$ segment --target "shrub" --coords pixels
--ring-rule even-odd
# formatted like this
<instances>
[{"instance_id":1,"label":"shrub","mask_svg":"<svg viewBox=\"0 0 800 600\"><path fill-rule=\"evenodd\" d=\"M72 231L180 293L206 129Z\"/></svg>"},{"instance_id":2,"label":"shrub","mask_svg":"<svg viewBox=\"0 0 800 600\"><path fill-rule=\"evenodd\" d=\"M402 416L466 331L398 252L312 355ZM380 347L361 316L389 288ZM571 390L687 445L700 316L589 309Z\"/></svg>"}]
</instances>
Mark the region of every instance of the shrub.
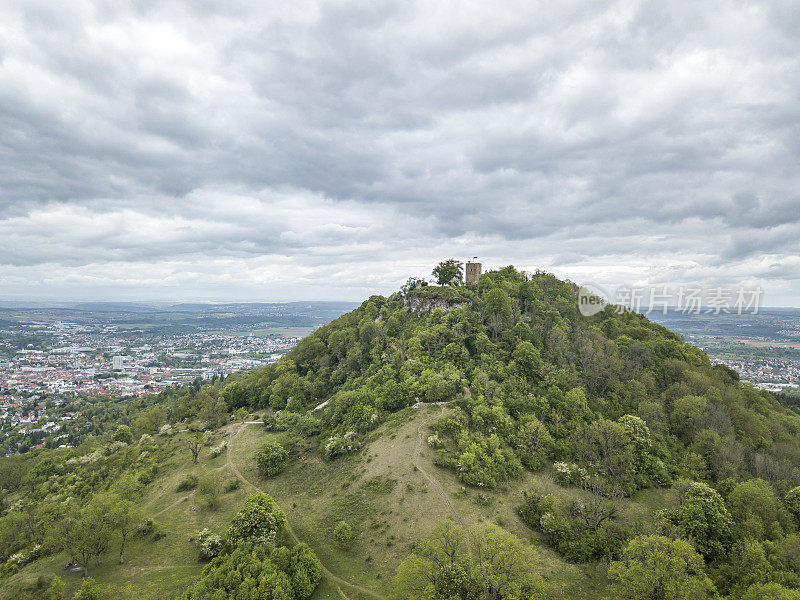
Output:
<instances>
[{"instance_id":1,"label":"shrub","mask_svg":"<svg viewBox=\"0 0 800 600\"><path fill-rule=\"evenodd\" d=\"M353 540L354 534L351 526L345 521L339 521L333 531L334 540L341 546L345 546Z\"/></svg>"},{"instance_id":2,"label":"shrub","mask_svg":"<svg viewBox=\"0 0 800 600\"><path fill-rule=\"evenodd\" d=\"M136 529L137 534L141 536L146 536L153 532L154 528L154 523L152 519L148 518L137 524Z\"/></svg>"},{"instance_id":3,"label":"shrub","mask_svg":"<svg viewBox=\"0 0 800 600\"><path fill-rule=\"evenodd\" d=\"M180 482L176 488L176 491L179 492L191 490L196 488L198 484L198 477L193 474L189 474Z\"/></svg>"},{"instance_id":4,"label":"shrub","mask_svg":"<svg viewBox=\"0 0 800 600\"><path fill-rule=\"evenodd\" d=\"M438 433L435 433L427 438L427 442L430 447L435 449L440 448L443 444L442 440L439 438Z\"/></svg>"},{"instance_id":5,"label":"shrub","mask_svg":"<svg viewBox=\"0 0 800 600\"><path fill-rule=\"evenodd\" d=\"M556 462L554 464L556 481L560 484L565 486L570 485L575 485L588 478L588 472L583 468L573 463Z\"/></svg>"},{"instance_id":6,"label":"shrub","mask_svg":"<svg viewBox=\"0 0 800 600\"><path fill-rule=\"evenodd\" d=\"M213 509L217 509L219 502L219 497L222 491L222 482L218 473L214 472L210 472L202 476L199 480L197 487L197 494L205 503L208 508Z\"/></svg>"},{"instance_id":7,"label":"shrub","mask_svg":"<svg viewBox=\"0 0 800 600\"><path fill-rule=\"evenodd\" d=\"M64 600L65 596L65 589L66 585L60 577L57 576L52 579L46 596L47 600Z\"/></svg>"},{"instance_id":8,"label":"shrub","mask_svg":"<svg viewBox=\"0 0 800 600\"><path fill-rule=\"evenodd\" d=\"M299 544L290 549L284 547L272 548L254 544L244 544L229 553L223 553L213 559L200 576L181 597L185 600L205 600L221 598L269 598L287 600L305 600L312 596L322 577L322 570L319 560L306 544Z\"/></svg>"},{"instance_id":9,"label":"shrub","mask_svg":"<svg viewBox=\"0 0 800 600\"><path fill-rule=\"evenodd\" d=\"M83 581L80 589L74 597L74 600L101 600L101 595L99 587L94 579L90 577L86 577Z\"/></svg>"},{"instance_id":10,"label":"shrub","mask_svg":"<svg viewBox=\"0 0 800 600\"><path fill-rule=\"evenodd\" d=\"M209 560L219 555L223 547L223 542L222 537L212 532L206 527L195 535L194 540L198 548L201 560Z\"/></svg>"},{"instance_id":11,"label":"shrub","mask_svg":"<svg viewBox=\"0 0 800 600\"><path fill-rule=\"evenodd\" d=\"M281 473L285 468L288 457L288 452L280 445L271 441L267 441L260 448L255 457L259 472L262 477L272 477Z\"/></svg>"},{"instance_id":12,"label":"shrub","mask_svg":"<svg viewBox=\"0 0 800 600\"><path fill-rule=\"evenodd\" d=\"M334 435L328 438L322 445L322 450L326 458L330 459L357 451L361 447L361 443L356 438L356 433L353 431L349 431L343 435Z\"/></svg>"},{"instance_id":13,"label":"shrub","mask_svg":"<svg viewBox=\"0 0 800 600\"><path fill-rule=\"evenodd\" d=\"M237 477L231 477L226 483L224 489L225 493L230 493L240 488L241 482Z\"/></svg>"}]
</instances>

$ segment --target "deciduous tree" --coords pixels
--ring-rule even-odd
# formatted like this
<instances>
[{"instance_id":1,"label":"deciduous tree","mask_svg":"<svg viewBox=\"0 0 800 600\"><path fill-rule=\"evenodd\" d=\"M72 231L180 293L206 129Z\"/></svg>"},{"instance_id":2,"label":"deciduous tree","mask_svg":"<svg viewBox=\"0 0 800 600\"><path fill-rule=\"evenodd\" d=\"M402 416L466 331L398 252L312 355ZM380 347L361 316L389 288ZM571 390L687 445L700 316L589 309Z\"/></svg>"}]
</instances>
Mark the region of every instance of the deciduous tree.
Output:
<instances>
[{"instance_id":1,"label":"deciduous tree","mask_svg":"<svg viewBox=\"0 0 800 600\"><path fill-rule=\"evenodd\" d=\"M613 584L614 598L621 600L698 600L710 598L714 591L714 586L706 574L703 559L692 547L690 543L684 540L673 540L666 537L653 535L638 537L630 541L623 551L621 560L612 562L607 573Z\"/></svg>"}]
</instances>

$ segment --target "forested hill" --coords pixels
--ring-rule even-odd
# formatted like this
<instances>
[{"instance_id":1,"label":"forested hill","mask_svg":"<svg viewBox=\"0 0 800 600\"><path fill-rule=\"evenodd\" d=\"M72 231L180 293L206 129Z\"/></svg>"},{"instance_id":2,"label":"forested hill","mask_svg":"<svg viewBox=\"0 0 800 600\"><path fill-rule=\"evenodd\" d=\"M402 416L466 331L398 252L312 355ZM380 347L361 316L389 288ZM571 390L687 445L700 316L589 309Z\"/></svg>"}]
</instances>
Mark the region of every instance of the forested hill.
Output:
<instances>
[{"instance_id":1,"label":"forested hill","mask_svg":"<svg viewBox=\"0 0 800 600\"><path fill-rule=\"evenodd\" d=\"M302 413L326 403L314 412L337 439L346 435L356 441L381 423L389 413L418 402L455 402L458 409L451 418L454 445L443 451L466 483L491 486L522 468L534 468L551 461L590 463L629 492L643 486L668 484L680 475L714 480L758 475L783 491L800 483L799 416L778 404L770 394L739 383L737 373L723 366L713 365L701 350L683 342L679 336L639 315L609 306L593 317L578 314L576 286L543 272L527 274L508 267L484 274L475 286L409 286L388 298L373 296L357 309L319 329L276 364L253 373L224 389L230 409L245 405ZM649 429L649 449L646 461L627 453L603 453L608 438L645 426Z\"/></svg>"},{"instance_id":2,"label":"forested hill","mask_svg":"<svg viewBox=\"0 0 800 600\"><path fill-rule=\"evenodd\" d=\"M522 273L511 267L483 274L474 286L460 285L459 263L446 260L433 273L456 285L430 285L414 279L388 298L376 296L308 336L275 365L204 384L172 389L134 401L100 400L78 404L70 426L81 441L76 447L41 449L0 460L0 599L62 599L80 589L80 598L215 600L221 598L284 598L295 600L371 597L380 600L662 599L800 600L800 416L767 393L740 382L734 370L711 364L706 354L641 315L609 306L590 318L578 313L577 287L544 272ZM66 564L93 575L80 583Z\"/></svg>"}]
</instances>

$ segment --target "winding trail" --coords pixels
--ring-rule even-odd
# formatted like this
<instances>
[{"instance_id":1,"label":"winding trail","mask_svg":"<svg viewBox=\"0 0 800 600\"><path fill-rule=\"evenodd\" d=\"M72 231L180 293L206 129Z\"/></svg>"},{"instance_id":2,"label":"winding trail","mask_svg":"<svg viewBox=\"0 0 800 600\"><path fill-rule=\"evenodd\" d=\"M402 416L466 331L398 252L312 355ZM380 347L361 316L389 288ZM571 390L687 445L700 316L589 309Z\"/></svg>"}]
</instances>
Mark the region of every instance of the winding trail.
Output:
<instances>
[{"instance_id":1,"label":"winding trail","mask_svg":"<svg viewBox=\"0 0 800 600\"><path fill-rule=\"evenodd\" d=\"M361 594L380 600L386 600L386 597L375 591L350 582L334 574L320 561L321 572L333 583L337 590L344 600L350 600L341 588L341 586L351 589ZM227 447L226 464L236 476L240 480L252 489L263 492L261 488L245 478L232 461L231 457L231 453L235 437L239 433L248 425L255 424L261 424L261 421L251 421L237 424L238 427L230 428L231 433ZM295 543L299 544L301 541L294 531L287 517L285 525L286 530Z\"/></svg>"},{"instance_id":2,"label":"winding trail","mask_svg":"<svg viewBox=\"0 0 800 600\"><path fill-rule=\"evenodd\" d=\"M440 496L450 512L454 521L466 532L466 528L461 517L451 501L449 496L437 479L428 473L421 465L418 460L423 447L423 428L436 416L442 416L445 412L445 405L441 405L441 414L428 417L422 421L418 428L418 438L412 461L413 466L418 470L437 492ZM472 551L469 536L465 536L467 553L472 559Z\"/></svg>"},{"instance_id":3,"label":"winding trail","mask_svg":"<svg viewBox=\"0 0 800 600\"><path fill-rule=\"evenodd\" d=\"M167 506L152 514L151 517L157 517L179 504L188 500L189 496L179 498Z\"/></svg>"}]
</instances>

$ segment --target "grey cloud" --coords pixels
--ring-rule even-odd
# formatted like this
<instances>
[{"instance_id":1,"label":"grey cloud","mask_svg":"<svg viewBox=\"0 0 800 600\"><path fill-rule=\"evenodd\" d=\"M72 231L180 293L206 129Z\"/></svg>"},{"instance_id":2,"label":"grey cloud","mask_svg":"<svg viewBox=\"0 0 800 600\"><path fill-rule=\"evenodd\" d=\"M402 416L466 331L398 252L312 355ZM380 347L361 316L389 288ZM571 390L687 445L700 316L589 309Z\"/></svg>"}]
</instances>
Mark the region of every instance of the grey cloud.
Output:
<instances>
[{"instance_id":1,"label":"grey cloud","mask_svg":"<svg viewBox=\"0 0 800 600\"><path fill-rule=\"evenodd\" d=\"M110 277L103 265L129 264L131 278L145 281L147 269L190 286L187 270L202 271L209 282L235 268L260 282L265 257L334 293L353 296L360 276L387 291L418 264L458 252L525 266L551 268L572 278L601 270L609 277L656 277L655 272L684 277L762 277L782 290L797 277L800 171L800 43L796 37L797 12L767 1L653 4L621 0L604 6L570 2L536 6L515 2L481 5L375 2L275 4L82 0L58 8L46 1L10 2L0 6L0 240L0 283L35 290L45 264L54 286ZM332 283L321 266L336 256L348 276ZM768 255L774 267L764 268L759 259Z\"/></svg>"}]
</instances>

